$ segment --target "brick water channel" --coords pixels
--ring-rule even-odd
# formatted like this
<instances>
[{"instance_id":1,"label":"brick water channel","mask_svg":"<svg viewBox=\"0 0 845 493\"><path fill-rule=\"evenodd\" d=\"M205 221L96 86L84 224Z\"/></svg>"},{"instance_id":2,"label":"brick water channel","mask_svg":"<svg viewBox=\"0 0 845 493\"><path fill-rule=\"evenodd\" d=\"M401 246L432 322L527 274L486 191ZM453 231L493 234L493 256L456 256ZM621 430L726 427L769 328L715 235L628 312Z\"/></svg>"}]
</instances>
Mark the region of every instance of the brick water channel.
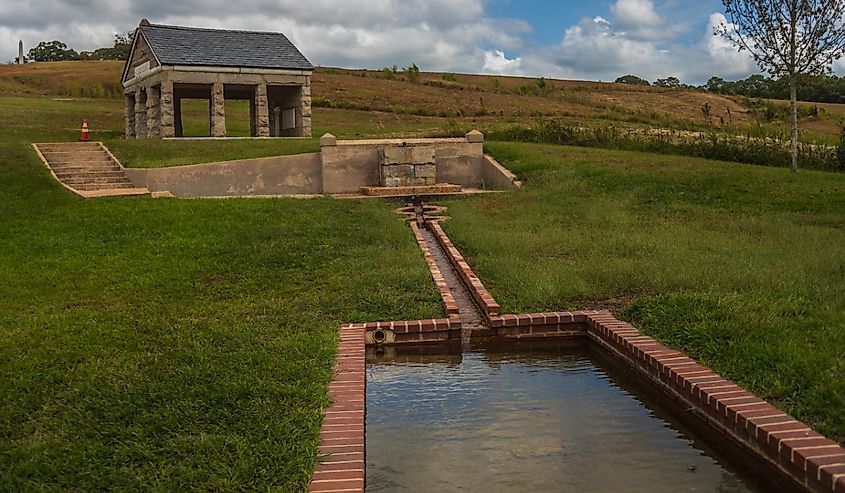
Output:
<instances>
[{"instance_id":1,"label":"brick water channel","mask_svg":"<svg viewBox=\"0 0 845 493\"><path fill-rule=\"evenodd\" d=\"M365 422L366 418L366 346L386 344L422 344L461 340L464 352L468 349L471 336L490 336L500 340L570 339L587 342L615 359L677 411L686 424L708 436L756 472L755 476L768 478L779 490L827 493L845 493L845 449L794 418L685 355L662 344L606 311L555 312L524 314L500 314L498 305L440 226L445 209L419 203L396 210L406 215L442 298L447 319L359 323L343 325L329 396L334 402L327 410L320 436L319 450L320 462L315 469L308 491L318 492L364 492L366 480ZM373 338L376 332L391 335L386 339Z\"/></svg>"},{"instance_id":2,"label":"brick water channel","mask_svg":"<svg viewBox=\"0 0 845 493\"><path fill-rule=\"evenodd\" d=\"M458 308L462 331L462 342L467 345L472 332L486 328L486 318L474 302L472 296L460 278L456 269L450 261L445 251L440 245L434 235L425 225L426 218L421 204L415 208L415 218L429 251L434 259L449 289Z\"/></svg>"}]
</instances>

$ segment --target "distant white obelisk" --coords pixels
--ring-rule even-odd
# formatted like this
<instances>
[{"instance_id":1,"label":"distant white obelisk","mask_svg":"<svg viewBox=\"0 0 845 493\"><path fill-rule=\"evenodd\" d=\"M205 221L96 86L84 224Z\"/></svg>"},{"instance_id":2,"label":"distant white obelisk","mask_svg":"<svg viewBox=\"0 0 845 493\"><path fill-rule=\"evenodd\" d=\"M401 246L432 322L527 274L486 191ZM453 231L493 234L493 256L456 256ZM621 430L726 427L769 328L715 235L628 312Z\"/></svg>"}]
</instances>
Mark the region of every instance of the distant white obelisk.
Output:
<instances>
[{"instance_id":1,"label":"distant white obelisk","mask_svg":"<svg viewBox=\"0 0 845 493\"><path fill-rule=\"evenodd\" d=\"M18 64L22 65L24 62L23 41L19 39L19 51Z\"/></svg>"}]
</instances>

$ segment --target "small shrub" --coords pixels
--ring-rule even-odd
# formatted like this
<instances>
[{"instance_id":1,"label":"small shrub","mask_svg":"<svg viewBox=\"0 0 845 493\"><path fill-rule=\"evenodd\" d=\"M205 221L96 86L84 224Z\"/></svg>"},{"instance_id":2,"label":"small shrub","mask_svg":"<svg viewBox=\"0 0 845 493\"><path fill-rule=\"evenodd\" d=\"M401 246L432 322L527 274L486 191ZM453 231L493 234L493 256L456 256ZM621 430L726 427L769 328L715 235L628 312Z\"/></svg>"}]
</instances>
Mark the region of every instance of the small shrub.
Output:
<instances>
[{"instance_id":1,"label":"small shrub","mask_svg":"<svg viewBox=\"0 0 845 493\"><path fill-rule=\"evenodd\" d=\"M453 73L446 73L442 75L442 79L445 81L450 82L457 82L457 75Z\"/></svg>"},{"instance_id":2,"label":"small shrub","mask_svg":"<svg viewBox=\"0 0 845 493\"><path fill-rule=\"evenodd\" d=\"M404 71L408 81L413 84L418 84L420 77L420 69L414 62L412 65L405 68Z\"/></svg>"},{"instance_id":3,"label":"small shrub","mask_svg":"<svg viewBox=\"0 0 845 493\"><path fill-rule=\"evenodd\" d=\"M318 108L343 109L361 111L369 111L374 110L369 105L356 103L356 102L340 100L335 100L328 98L318 96L314 96L312 99L312 106Z\"/></svg>"},{"instance_id":4,"label":"small shrub","mask_svg":"<svg viewBox=\"0 0 845 493\"><path fill-rule=\"evenodd\" d=\"M543 76L532 83L523 85L519 87L518 92L522 95L534 95L536 96L549 94L553 89L553 88L547 81Z\"/></svg>"},{"instance_id":5,"label":"small shrub","mask_svg":"<svg viewBox=\"0 0 845 493\"><path fill-rule=\"evenodd\" d=\"M845 171L845 123L840 122L840 136L836 154L838 167L838 171Z\"/></svg>"},{"instance_id":6,"label":"small shrub","mask_svg":"<svg viewBox=\"0 0 845 493\"><path fill-rule=\"evenodd\" d=\"M548 120L528 126L517 125L488 132L490 140L519 141L525 142L594 147L690 156L768 166L787 166L790 161L788 145L785 139L731 136L720 134L690 134L676 131L654 132L641 132L610 126L587 128L571 126L556 120ZM845 171L845 143L840 142L840 148L799 143L799 164L801 168L831 171ZM845 129L841 140L845 141Z\"/></svg>"},{"instance_id":7,"label":"small shrub","mask_svg":"<svg viewBox=\"0 0 845 493\"><path fill-rule=\"evenodd\" d=\"M122 96L122 87L118 84L107 86L99 84L69 84L63 88L63 94L70 97L103 99L104 98L116 98Z\"/></svg>"},{"instance_id":8,"label":"small shrub","mask_svg":"<svg viewBox=\"0 0 845 493\"><path fill-rule=\"evenodd\" d=\"M711 106L709 102L705 102L701 109L702 112L708 124L712 125L712 117L711 110L712 110Z\"/></svg>"}]
</instances>

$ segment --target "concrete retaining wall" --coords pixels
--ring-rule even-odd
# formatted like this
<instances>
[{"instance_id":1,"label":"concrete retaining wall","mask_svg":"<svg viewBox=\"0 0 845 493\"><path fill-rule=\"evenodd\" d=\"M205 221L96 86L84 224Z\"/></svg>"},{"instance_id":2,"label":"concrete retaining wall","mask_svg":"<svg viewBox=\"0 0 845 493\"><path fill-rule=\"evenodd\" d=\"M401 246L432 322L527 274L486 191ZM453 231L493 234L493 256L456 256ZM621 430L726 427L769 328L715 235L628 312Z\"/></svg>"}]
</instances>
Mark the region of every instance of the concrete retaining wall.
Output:
<instances>
[{"instance_id":1,"label":"concrete retaining wall","mask_svg":"<svg viewBox=\"0 0 845 493\"><path fill-rule=\"evenodd\" d=\"M146 188L153 192L168 191L178 197L249 196L269 195L359 194L362 187L379 186L380 152L389 147L430 147L435 150L436 182L460 185L467 189L509 189L519 187L514 175L490 157L483 154L483 134L475 131L462 138L434 139L372 140L339 141L329 133L320 139L321 153L253 159L154 169L126 169L126 173L136 186Z\"/></svg>"},{"instance_id":2,"label":"concrete retaining wall","mask_svg":"<svg viewBox=\"0 0 845 493\"><path fill-rule=\"evenodd\" d=\"M178 197L252 196L317 194L321 193L321 165L319 153L274 157L152 169L126 169L126 173L136 186L148 188L151 192L168 191Z\"/></svg>"},{"instance_id":3,"label":"concrete retaining wall","mask_svg":"<svg viewBox=\"0 0 845 493\"><path fill-rule=\"evenodd\" d=\"M521 187L521 182L517 181L517 177L510 171L490 156L485 155L481 169L483 185L485 189L507 190Z\"/></svg>"}]
</instances>

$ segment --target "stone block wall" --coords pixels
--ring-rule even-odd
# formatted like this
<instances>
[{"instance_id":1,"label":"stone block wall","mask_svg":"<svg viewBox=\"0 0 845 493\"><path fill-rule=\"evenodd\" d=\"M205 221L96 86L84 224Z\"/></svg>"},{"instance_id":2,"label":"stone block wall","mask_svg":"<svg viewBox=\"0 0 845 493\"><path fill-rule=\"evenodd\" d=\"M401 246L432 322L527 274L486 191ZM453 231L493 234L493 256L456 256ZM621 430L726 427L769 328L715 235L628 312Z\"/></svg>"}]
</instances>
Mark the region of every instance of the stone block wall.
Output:
<instances>
[{"instance_id":1,"label":"stone block wall","mask_svg":"<svg viewBox=\"0 0 845 493\"><path fill-rule=\"evenodd\" d=\"M406 187L435 185L436 181L436 171L435 148L431 146L392 146L383 148L379 152L379 166L380 185L386 187Z\"/></svg>"}]
</instances>

